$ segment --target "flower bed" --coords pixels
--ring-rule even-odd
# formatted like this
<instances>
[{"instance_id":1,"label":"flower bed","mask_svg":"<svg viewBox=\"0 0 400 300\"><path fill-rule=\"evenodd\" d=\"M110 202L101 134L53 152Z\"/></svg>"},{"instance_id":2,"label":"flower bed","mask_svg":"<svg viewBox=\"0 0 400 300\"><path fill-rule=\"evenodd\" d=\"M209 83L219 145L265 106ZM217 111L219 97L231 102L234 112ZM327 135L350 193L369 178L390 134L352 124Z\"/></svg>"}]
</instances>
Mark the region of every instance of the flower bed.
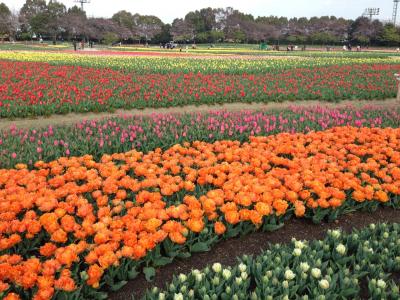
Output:
<instances>
[{"instance_id":1,"label":"flower bed","mask_svg":"<svg viewBox=\"0 0 400 300\"><path fill-rule=\"evenodd\" d=\"M249 299L253 300L292 299L355 299L361 297L372 299L400 299L398 283L391 278L392 274L400 272L400 224L373 224L359 231L355 229L350 235L337 230L329 230L324 240L315 240L310 242L293 240L289 245L273 245L256 258L245 256L240 259L238 264L232 267L224 267L217 262L203 270L194 270L189 274L181 274L175 277L171 283L167 284L165 290L161 290L156 287L148 291L143 299L152 300L207 299Z\"/></svg>"},{"instance_id":2,"label":"flower bed","mask_svg":"<svg viewBox=\"0 0 400 300\"><path fill-rule=\"evenodd\" d=\"M393 54L386 55L369 53L337 53L331 52L330 54L322 53L298 53L300 57L287 56L281 52L278 57L265 56L251 59L247 56L235 56L234 58L227 56L213 56L167 57L159 56L143 57L138 57L126 55L96 55L96 53L87 54L67 53L65 51L57 53L52 52L12 51L0 51L0 60L6 60L28 62L47 62L53 65L70 65L86 67L107 68L130 71L142 74L150 74L193 73L212 74L216 73L233 74L262 74L266 72L280 71L284 69L324 67L329 66L359 65L366 64L398 64L400 56L395 57Z\"/></svg>"},{"instance_id":3,"label":"flower bed","mask_svg":"<svg viewBox=\"0 0 400 300\"><path fill-rule=\"evenodd\" d=\"M237 141L197 142L176 145L164 151L157 149L146 154L135 151L104 156L98 163L89 155L69 158L64 157L49 163L39 161L35 164L36 170L29 171L22 163L14 169L0 169L0 240L1 260L0 269L1 291L6 294L17 293L23 298L47 299L51 297L61 297L85 299L102 299L105 291L118 289L143 270L149 280L155 275L155 267L170 263L174 257L187 257L194 252L206 251L221 238L228 238L259 229L273 230L282 226L284 220L293 216L311 218L315 223L325 219L333 220L340 214L359 209L375 209L381 204L398 207L400 190L400 129L339 127L328 130L303 134L284 133L268 137L251 137L250 142L242 143Z\"/></svg>"},{"instance_id":4,"label":"flower bed","mask_svg":"<svg viewBox=\"0 0 400 300\"><path fill-rule=\"evenodd\" d=\"M394 97L397 91L396 84L393 74L400 71L400 65L393 64L368 64L345 66L333 66L309 68L294 68L290 70L277 69L269 73L262 72L250 75L246 73L238 74L226 74L218 72L209 75L202 73L155 73L151 74L129 73L102 68L98 69L84 67L62 66L53 66L46 63L16 62L0 61L0 117L21 117L70 113L68 112L110 111L121 108L170 107L193 104L210 104L234 102L267 102L300 99L334 101L342 99L382 99Z\"/></svg>"},{"instance_id":5,"label":"flower bed","mask_svg":"<svg viewBox=\"0 0 400 300\"><path fill-rule=\"evenodd\" d=\"M99 160L103 154L108 154L126 152L132 149L147 152L158 147L166 149L177 143L198 140L209 142L225 139L237 140L242 142L247 141L249 136L258 135L265 136L282 132L303 132L318 131L337 126L376 127L400 127L400 108L395 106L383 108L378 106L330 108L326 107L293 107L289 109L280 111L251 111L229 112L223 110L189 114L155 114L149 117L137 116L122 116L117 118L87 121L80 122L74 126L60 126L41 129L21 129L13 127L0 133L0 168L12 168L18 163L26 163L30 169L36 161L41 160L50 161L62 156L82 156L88 154L93 155L94 159Z\"/></svg>"}]
</instances>

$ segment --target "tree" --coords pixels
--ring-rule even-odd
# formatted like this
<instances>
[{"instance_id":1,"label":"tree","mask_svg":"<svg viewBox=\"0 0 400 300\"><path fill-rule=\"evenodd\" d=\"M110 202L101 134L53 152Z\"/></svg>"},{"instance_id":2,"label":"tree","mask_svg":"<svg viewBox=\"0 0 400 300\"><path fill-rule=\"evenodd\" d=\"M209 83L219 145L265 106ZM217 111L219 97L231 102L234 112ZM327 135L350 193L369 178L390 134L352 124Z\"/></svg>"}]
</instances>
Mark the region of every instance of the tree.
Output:
<instances>
[{"instance_id":1,"label":"tree","mask_svg":"<svg viewBox=\"0 0 400 300\"><path fill-rule=\"evenodd\" d=\"M364 44L369 44L374 41L378 40L378 39L382 32L383 26L381 22L377 21L371 22L369 18L365 17L360 17L351 24L350 29L350 36L352 41Z\"/></svg>"},{"instance_id":2,"label":"tree","mask_svg":"<svg viewBox=\"0 0 400 300\"><path fill-rule=\"evenodd\" d=\"M7 6L3 3L0 3L0 38L3 42L5 36L8 36L10 31L10 22L11 12Z\"/></svg>"},{"instance_id":3,"label":"tree","mask_svg":"<svg viewBox=\"0 0 400 300\"><path fill-rule=\"evenodd\" d=\"M383 29L380 39L382 42L388 46L397 46L400 42L400 35L398 29L392 24L386 24Z\"/></svg>"},{"instance_id":4,"label":"tree","mask_svg":"<svg viewBox=\"0 0 400 300\"><path fill-rule=\"evenodd\" d=\"M68 9L68 10L61 20L62 27L66 30L69 39L70 38L75 38L73 39L79 38L77 37L83 38L88 34L87 21L86 13L76 6L74 6Z\"/></svg>"},{"instance_id":5,"label":"tree","mask_svg":"<svg viewBox=\"0 0 400 300\"><path fill-rule=\"evenodd\" d=\"M164 25L163 25L160 33L156 35L155 36L153 39L156 44L160 43L164 44L170 42L172 39L173 38L171 34L171 26L170 24L166 24Z\"/></svg>"},{"instance_id":6,"label":"tree","mask_svg":"<svg viewBox=\"0 0 400 300\"><path fill-rule=\"evenodd\" d=\"M56 44L56 41L58 33L60 33L64 30L66 30L62 28L63 20L64 15L65 16L66 12L66 8L64 4L60 3L55 0L50 0L50 1L47 7L48 21L47 27L48 33L52 36L53 44Z\"/></svg>"},{"instance_id":7,"label":"tree","mask_svg":"<svg viewBox=\"0 0 400 300\"><path fill-rule=\"evenodd\" d=\"M130 31L125 28L121 27L116 23L110 19L100 18L90 18L87 22L87 35L90 39L94 39L100 41L106 41L106 43L113 43L119 40L128 39L131 35Z\"/></svg>"},{"instance_id":8,"label":"tree","mask_svg":"<svg viewBox=\"0 0 400 300\"><path fill-rule=\"evenodd\" d=\"M188 23L187 22L186 20L182 19L175 19L172 23L171 29L171 33L175 41L186 41L193 40L194 38L194 28L192 24Z\"/></svg>"},{"instance_id":9,"label":"tree","mask_svg":"<svg viewBox=\"0 0 400 300\"><path fill-rule=\"evenodd\" d=\"M133 15L131 13L124 10L118 12L112 16L112 20L121 27L125 28L131 32L131 38L135 37L136 31Z\"/></svg>"},{"instance_id":10,"label":"tree","mask_svg":"<svg viewBox=\"0 0 400 300\"><path fill-rule=\"evenodd\" d=\"M147 42L149 41L158 34L160 34L162 30L163 23L158 17L149 15L150 16L144 15L135 14L133 17L134 23L136 30L137 34L140 38L144 38Z\"/></svg>"},{"instance_id":11,"label":"tree","mask_svg":"<svg viewBox=\"0 0 400 300\"><path fill-rule=\"evenodd\" d=\"M22 25L24 31L37 34L42 34L46 32L46 25L48 22L48 15L46 14L47 6L45 0L27 0L23 6L20 11L20 21Z\"/></svg>"}]
</instances>

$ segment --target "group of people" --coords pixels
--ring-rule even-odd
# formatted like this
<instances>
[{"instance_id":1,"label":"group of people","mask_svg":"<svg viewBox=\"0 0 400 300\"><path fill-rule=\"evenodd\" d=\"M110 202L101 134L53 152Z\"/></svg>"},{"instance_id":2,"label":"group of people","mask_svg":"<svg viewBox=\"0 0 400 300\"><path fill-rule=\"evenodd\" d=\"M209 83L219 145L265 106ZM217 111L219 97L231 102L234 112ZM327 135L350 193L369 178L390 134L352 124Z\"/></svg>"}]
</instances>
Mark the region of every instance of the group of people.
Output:
<instances>
[{"instance_id":1,"label":"group of people","mask_svg":"<svg viewBox=\"0 0 400 300\"><path fill-rule=\"evenodd\" d=\"M299 50L299 47L296 45L289 45L286 47L286 51L295 51ZM272 48L273 51L280 51L280 46L278 45L273 45ZM304 46L301 46L301 51L306 51L306 45L302 45Z\"/></svg>"},{"instance_id":2,"label":"group of people","mask_svg":"<svg viewBox=\"0 0 400 300\"><path fill-rule=\"evenodd\" d=\"M83 40L80 42L79 43L75 40L73 40L73 43L74 51L77 51L79 46L79 50L84 50L85 46L85 41ZM94 41L89 40L89 47L92 48L93 48L94 43L92 42Z\"/></svg>"}]
</instances>

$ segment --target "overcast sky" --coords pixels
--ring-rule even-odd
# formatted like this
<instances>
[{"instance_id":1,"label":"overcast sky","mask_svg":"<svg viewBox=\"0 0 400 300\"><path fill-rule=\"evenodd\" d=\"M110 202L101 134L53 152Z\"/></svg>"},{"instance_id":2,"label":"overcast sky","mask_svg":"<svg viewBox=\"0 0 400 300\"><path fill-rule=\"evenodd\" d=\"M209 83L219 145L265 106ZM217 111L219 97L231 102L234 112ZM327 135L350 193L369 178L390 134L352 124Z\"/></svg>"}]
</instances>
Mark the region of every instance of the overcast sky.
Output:
<instances>
[{"instance_id":1,"label":"overcast sky","mask_svg":"<svg viewBox=\"0 0 400 300\"><path fill-rule=\"evenodd\" d=\"M365 8L369 7L381 9L380 19L385 20L391 19L393 6L393 0L247 0L172 0L91 0L91 3L85 6L88 16L103 17L110 17L119 10L126 10L134 13L155 15L161 18L165 22L171 22L176 17L184 17L187 12L206 7L226 7L230 6L241 11L252 14L255 16L267 16L272 15L292 17L303 17L333 15L353 19L361 15ZM21 8L25 0L0 0L12 9L16 10ZM58 0L68 7L74 6L74 0Z\"/></svg>"}]
</instances>

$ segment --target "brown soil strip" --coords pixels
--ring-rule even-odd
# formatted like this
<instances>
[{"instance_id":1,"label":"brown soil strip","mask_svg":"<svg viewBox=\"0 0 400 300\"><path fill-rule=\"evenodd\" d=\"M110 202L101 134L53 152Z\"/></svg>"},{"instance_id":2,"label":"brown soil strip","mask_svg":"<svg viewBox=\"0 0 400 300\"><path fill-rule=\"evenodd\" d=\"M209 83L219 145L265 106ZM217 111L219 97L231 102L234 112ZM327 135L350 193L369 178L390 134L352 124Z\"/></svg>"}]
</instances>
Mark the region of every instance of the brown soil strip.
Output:
<instances>
[{"instance_id":1,"label":"brown soil strip","mask_svg":"<svg viewBox=\"0 0 400 300\"><path fill-rule=\"evenodd\" d=\"M268 244L287 243L293 238L304 240L322 239L328 229L342 228L343 230L348 232L355 228L359 229L372 223L385 222L400 222L400 210L396 210L388 208L381 208L372 213L366 212L358 212L351 214L342 216L336 221L332 223L322 223L318 225L313 224L310 220L294 218L290 220L280 229L274 232L256 232L243 237L223 241L212 248L210 252L194 254L190 258L182 260L176 260L171 264L158 269L154 281L150 283L146 281L143 275L134 280L129 282L124 288L117 292L109 295L109 299L114 300L118 300L131 299L133 294L138 300L144 294L146 290L155 286L165 289L165 284L171 281L174 274L188 273L193 269L202 269L215 262L219 262L225 265L233 265L237 262L236 258L246 254L255 256L259 254L268 247Z\"/></svg>"},{"instance_id":2,"label":"brown soil strip","mask_svg":"<svg viewBox=\"0 0 400 300\"><path fill-rule=\"evenodd\" d=\"M162 108L153 108L125 110L118 110L111 113L107 112L103 113L88 113L60 115L53 115L49 117L26 118L10 120L11 119L0 119L0 130L9 129L13 124L19 128L40 128L58 125L71 125L83 120L90 120L108 117L116 117L122 115L150 115L154 113L177 113L200 112L205 112L211 110L218 110L222 109L231 111L250 110L271 110L287 108L294 105L299 106L313 106L318 105L332 107L337 107L349 105L358 106L370 105L383 106L391 106L396 105L396 99L389 99L387 100L347 100L336 103L309 100L261 103L230 103L219 105L215 105L211 106L207 105L200 105L198 106L192 105L180 107Z\"/></svg>"}]
</instances>

